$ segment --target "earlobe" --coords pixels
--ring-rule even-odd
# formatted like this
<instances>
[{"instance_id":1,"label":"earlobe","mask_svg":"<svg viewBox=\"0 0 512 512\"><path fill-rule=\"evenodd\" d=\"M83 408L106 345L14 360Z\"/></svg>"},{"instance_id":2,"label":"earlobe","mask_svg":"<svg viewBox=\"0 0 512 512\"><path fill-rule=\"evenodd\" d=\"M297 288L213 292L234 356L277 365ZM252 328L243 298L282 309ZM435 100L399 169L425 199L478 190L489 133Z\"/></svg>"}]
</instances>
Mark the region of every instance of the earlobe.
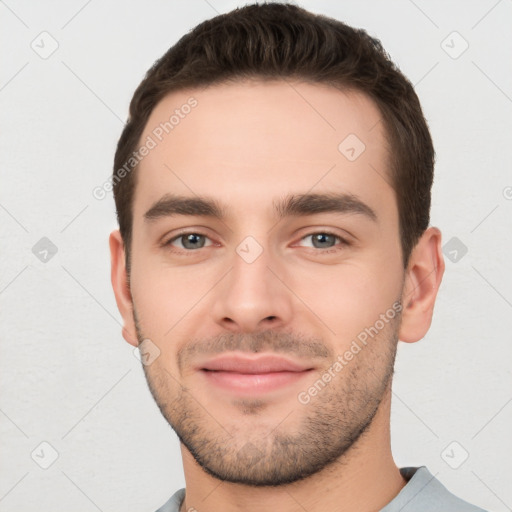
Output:
<instances>
[{"instance_id":1,"label":"earlobe","mask_svg":"<svg viewBox=\"0 0 512 512\"><path fill-rule=\"evenodd\" d=\"M441 245L441 233L438 228L430 227L424 233L412 251L406 273L402 297L403 311L399 337L401 341L412 343L418 341L426 335L431 324L436 296L445 270L445 265Z\"/></svg>"},{"instance_id":2,"label":"earlobe","mask_svg":"<svg viewBox=\"0 0 512 512\"><path fill-rule=\"evenodd\" d=\"M122 334L125 340L130 344L134 346L138 346L138 341L135 326L133 312L133 304L126 271L124 244L119 230L115 230L110 234L109 241L111 260L111 280L118 309L122 316L124 325L122 330Z\"/></svg>"}]
</instances>

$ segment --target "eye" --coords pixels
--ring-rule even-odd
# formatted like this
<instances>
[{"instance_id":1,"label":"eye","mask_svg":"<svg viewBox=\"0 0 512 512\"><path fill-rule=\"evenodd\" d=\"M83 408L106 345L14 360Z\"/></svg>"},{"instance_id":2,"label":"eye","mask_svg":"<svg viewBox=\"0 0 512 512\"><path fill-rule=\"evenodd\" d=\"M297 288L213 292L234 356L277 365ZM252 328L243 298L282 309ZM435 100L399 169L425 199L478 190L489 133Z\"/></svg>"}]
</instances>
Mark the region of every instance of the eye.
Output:
<instances>
[{"instance_id":1,"label":"eye","mask_svg":"<svg viewBox=\"0 0 512 512\"><path fill-rule=\"evenodd\" d=\"M309 234L302 238L301 241L311 239L312 247L316 249L330 249L334 248L338 245L345 246L350 244L346 240L335 234L329 232L323 231ZM340 242L340 244L336 244L336 240Z\"/></svg>"},{"instance_id":2,"label":"eye","mask_svg":"<svg viewBox=\"0 0 512 512\"><path fill-rule=\"evenodd\" d=\"M187 251L196 250L212 244L206 244L207 240L211 241L207 236L200 233L192 232L187 233L183 233L168 240L164 245L167 246L176 247L179 249L183 249Z\"/></svg>"},{"instance_id":3,"label":"eye","mask_svg":"<svg viewBox=\"0 0 512 512\"><path fill-rule=\"evenodd\" d=\"M208 236L198 232L184 232L173 237L162 245L176 251L192 252L212 245L212 242ZM345 239L336 234L326 231L318 231L320 232L311 233L301 238L299 244L309 239L312 243L308 246L314 249L325 250L332 253L332 249L338 250L345 246L351 245Z\"/></svg>"}]
</instances>

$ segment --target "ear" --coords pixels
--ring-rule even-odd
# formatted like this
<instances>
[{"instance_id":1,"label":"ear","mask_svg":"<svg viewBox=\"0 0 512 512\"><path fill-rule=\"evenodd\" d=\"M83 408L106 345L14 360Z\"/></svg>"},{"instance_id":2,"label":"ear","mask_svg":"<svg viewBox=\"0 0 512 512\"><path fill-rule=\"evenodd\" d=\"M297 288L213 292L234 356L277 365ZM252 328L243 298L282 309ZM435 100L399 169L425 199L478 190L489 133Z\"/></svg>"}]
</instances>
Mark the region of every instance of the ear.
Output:
<instances>
[{"instance_id":1,"label":"ear","mask_svg":"<svg viewBox=\"0 0 512 512\"><path fill-rule=\"evenodd\" d=\"M445 267L441 243L441 233L438 228L430 227L425 231L412 251L406 273L402 298L403 309L399 340L410 343L418 341L426 335L431 324L436 296L444 273Z\"/></svg>"},{"instance_id":2,"label":"ear","mask_svg":"<svg viewBox=\"0 0 512 512\"><path fill-rule=\"evenodd\" d=\"M132 298L129 286L125 263L125 255L124 244L119 230L115 230L110 234L109 241L111 260L111 280L118 309L122 316L124 324L122 334L125 340L130 344L137 347L138 343L134 319Z\"/></svg>"}]
</instances>

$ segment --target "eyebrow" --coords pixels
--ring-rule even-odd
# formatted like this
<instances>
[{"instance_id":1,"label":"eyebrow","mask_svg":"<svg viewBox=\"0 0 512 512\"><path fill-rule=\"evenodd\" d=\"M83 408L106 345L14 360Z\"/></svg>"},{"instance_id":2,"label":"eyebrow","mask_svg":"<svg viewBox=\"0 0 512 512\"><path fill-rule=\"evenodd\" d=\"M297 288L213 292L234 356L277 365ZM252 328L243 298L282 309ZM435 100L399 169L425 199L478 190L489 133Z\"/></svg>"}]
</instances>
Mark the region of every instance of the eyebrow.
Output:
<instances>
[{"instance_id":1,"label":"eyebrow","mask_svg":"<svg viewBox=\"0 0 512 512\"><path fill-rule=\"evenodd\" d=\"M279 219L312 215L323 213L359 214L377 223L377 216L374 210L355 195L346 193L325 193L311 194L292 194L273 202L274 211ZM218 201L212 198L199 196L192 197L170 194L166 194L155 202L144 215L144 219L149 222L155 221L161 218L177 216L205 216L223 221L227 218L226 209Z\"/></svg>"}]
</instances>

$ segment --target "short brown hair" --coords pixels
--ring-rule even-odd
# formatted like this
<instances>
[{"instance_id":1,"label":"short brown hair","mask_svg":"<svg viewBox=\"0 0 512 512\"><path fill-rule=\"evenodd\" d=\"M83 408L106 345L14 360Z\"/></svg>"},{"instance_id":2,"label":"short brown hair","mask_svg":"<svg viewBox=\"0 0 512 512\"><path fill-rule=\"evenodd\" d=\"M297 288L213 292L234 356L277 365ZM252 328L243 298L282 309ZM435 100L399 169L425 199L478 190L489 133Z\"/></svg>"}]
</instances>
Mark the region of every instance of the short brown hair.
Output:
<instances>
[{"instance_id":1,"label":"short brown hair","mask_svg":"<svg viewBox=\"0 0 512 512\"><path fill-rule=\"evenodd\" d=\"M316 15L292 4L267 3L244 6L201 23L183 37L154 63L135 92L130 104L129 117L118 142L114 163L114 174L126 164L138 146L149 116L159 101L173 91L253 78L272 80L289 78L330 85L343 90L355 90L365 94L375 102L381 112L389 145L389 175L397 200L403 261L406 268L412 250L429 223L435 153L427 123L412 85L391 60L379 41L363 30L351 27L337 20L321 15ZM125 246L127 270L129 274L136 170L135 163L120 181L114 182L114 194L120 231Z\"/></svg>"}]
</instances>

